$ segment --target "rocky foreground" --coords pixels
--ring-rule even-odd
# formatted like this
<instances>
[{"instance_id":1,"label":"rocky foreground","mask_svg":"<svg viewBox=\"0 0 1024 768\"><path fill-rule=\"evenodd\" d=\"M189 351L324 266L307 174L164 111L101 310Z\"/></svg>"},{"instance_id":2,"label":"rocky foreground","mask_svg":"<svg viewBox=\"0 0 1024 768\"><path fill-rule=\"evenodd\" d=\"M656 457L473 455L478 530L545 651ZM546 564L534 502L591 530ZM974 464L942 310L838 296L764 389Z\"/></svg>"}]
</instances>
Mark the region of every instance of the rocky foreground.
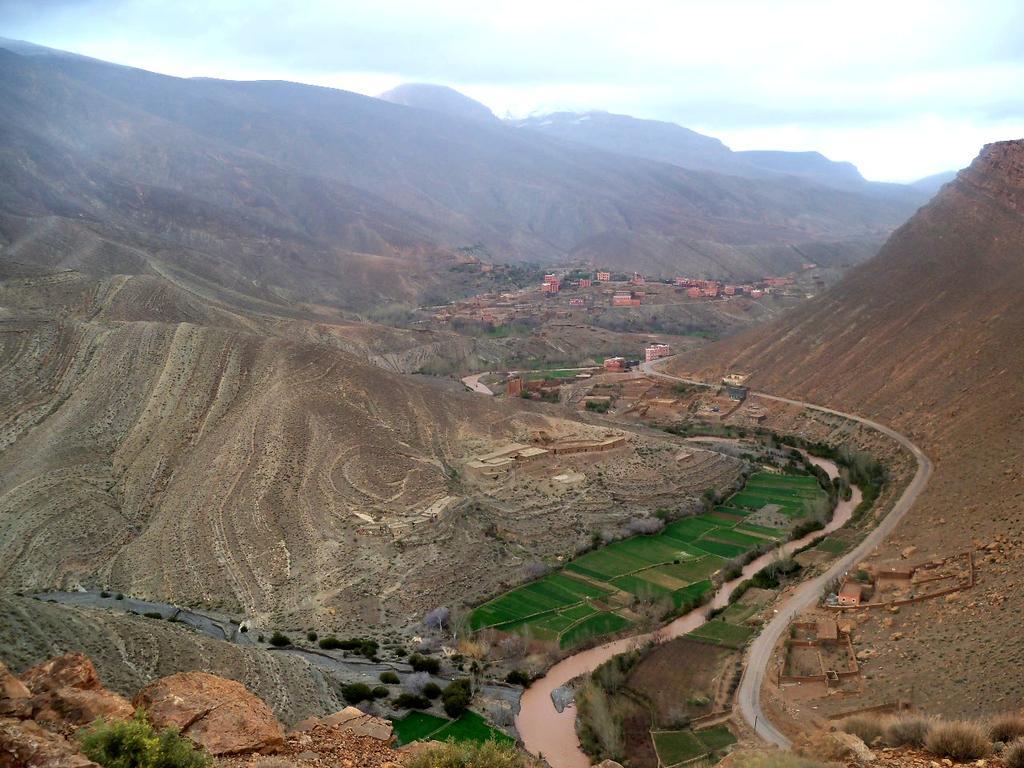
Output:
<instances>
[{"instance_id":1,"label":"rocky foreground","mask_svg":"<svg viewBox=\"0 0 1024 768\"><path fill-rule=\"evenodd\" d=\"M154 728L175 728L214 758L218 764L228 766L266 765L267 755L275 755L282 765L384 768L401 766L411 752L392 749L392 724L349 707L326 718L306 718L287 733L268 706L240 683L203 672L184 672L161 678L141 689L131 701L104 688L90 659L81 653L71 653L34 666L17 678L0 663L0 767L9 768L91 768L97 765L83 755L74 736L79 729L101 718L109 721L132 718L137 710L144 709Z\"/></svg>"}]
</instances>

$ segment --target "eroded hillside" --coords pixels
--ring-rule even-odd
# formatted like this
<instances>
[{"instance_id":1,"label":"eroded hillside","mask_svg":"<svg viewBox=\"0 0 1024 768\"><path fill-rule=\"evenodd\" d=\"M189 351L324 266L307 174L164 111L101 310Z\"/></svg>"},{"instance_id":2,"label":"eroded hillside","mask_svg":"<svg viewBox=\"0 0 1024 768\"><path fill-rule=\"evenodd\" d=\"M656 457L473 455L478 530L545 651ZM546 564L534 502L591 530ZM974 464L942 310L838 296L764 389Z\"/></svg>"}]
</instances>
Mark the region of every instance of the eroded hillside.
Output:
<instances>
[{"instance_id":1,"label":"eroded hillside","mask_svg":"<svg viewBox=\"0 0 1024 768\"><path fill-rule=\"evenodd\" d=\"M998 710L1001 702L1021 700L1020 677L1003 673L1024 661L1024 642L1013 618L1024 609L1020 585L1024 569L1018 538L1024 519L1024 353L1024 305L1019 301L1024 279L1024 141L989 144L973 164L894 235L876 258L857 268L831 290L770 325L742 334L679 361L675 369L711 377L730 369L751 372L753 386L877 418L910 435L933 458L936 471L927 489L880 555L889 558L909 547L920 557L993 546L986 554L1003 586L992 584L982 593L916 610L915 616L892 620L888 634L899 635L880 665L883 684L875 696L905 696L915 680L931 679L936 664L958 670L958 693L943 685L914 687L915 696L930 709L950 714L974 714L980 709ZM981 647L987 661L976 663Z\"/></svg>"}]
</instances>

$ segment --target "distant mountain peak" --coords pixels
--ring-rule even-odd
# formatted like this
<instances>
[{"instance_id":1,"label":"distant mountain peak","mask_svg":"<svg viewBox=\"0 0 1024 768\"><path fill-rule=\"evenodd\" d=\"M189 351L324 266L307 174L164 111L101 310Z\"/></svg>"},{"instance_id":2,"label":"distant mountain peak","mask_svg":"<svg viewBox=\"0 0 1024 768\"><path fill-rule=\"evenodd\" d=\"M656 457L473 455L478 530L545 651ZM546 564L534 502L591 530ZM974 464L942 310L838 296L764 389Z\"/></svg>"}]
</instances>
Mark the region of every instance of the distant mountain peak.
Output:
<instances>
[{"instance_id":1,"label":"distant mountain peak","mask_svg":"<svg viewBox=\"0 0 1024 768\"><path fill-rule=\"evenodd\" d=\"M450 87L436 84L405 83L381 94L377 98L400 105L447 114L463 118L484 121L497 121L498 119L488 107Z\"/></svg>"}]
</instances>

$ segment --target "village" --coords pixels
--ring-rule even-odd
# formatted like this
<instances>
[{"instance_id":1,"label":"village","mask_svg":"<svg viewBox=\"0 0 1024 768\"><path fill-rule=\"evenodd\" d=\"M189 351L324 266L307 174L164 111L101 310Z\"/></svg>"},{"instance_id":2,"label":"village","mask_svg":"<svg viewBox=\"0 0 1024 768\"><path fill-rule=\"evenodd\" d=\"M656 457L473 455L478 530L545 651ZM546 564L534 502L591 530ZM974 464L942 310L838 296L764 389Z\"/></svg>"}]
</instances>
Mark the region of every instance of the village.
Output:
<instances>
[{"instance_id":1,"label":"village","mask_svg":"<svg viewBox=\"0 0 1024 768\"><path fill-rule=\"evenodd\" d=\"M441 322L470 321L499 326L520 322L564 319L581 315L595 317L618 310L652 305L661 306L696 302L759 301L769 297L802 299L824 286L825 280L815 262L802 264L800 272L782 276L767 276L755 281L735 282L682 276L654 279L635 272L631 275L614 273L608 270L586 271L578 269L555 270L545 275L541 284L516 291L481 294L434 309L433 320Z\"/></svg>"}]
</instances>

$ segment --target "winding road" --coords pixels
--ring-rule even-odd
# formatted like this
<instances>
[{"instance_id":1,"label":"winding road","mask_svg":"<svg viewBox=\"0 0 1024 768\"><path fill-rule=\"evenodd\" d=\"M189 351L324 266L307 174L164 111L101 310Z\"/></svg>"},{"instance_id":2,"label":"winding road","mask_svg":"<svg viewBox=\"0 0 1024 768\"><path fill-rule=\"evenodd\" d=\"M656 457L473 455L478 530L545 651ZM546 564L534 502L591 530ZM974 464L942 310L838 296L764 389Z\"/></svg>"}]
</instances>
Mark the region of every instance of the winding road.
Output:
<instances>
[{"instance_id":1,"label":"winding road","mask_svg":"<svg viewBox=\"0 0 1024 768\"><path fill-rule=\"evenodd\" d=\"M932 472L932 462L916 445L903 435L879 423L859 416L801 401L758 392L750 392L755 396L838 416L857 422L877 431L896 441L913 455L917 465L916 473L889 513L868 535L860 544L836 562L824 573L800 585L779 607L777 614L763 629L751 645L741 682L737 691L737 702L743 718L762 738L783 748L790 748L790 741L766 716L761 707L760 694L773 649L795 615L813 605L818 599L828 582L844 573L874 550L896 527L912 506L926 486ZM656 371L654 366L663 364L672 358L664 358L654 363L645 363L640 367L646 374L655 378L707 386L707 383L674 376Z\"/></svg>"}]
</instances>

